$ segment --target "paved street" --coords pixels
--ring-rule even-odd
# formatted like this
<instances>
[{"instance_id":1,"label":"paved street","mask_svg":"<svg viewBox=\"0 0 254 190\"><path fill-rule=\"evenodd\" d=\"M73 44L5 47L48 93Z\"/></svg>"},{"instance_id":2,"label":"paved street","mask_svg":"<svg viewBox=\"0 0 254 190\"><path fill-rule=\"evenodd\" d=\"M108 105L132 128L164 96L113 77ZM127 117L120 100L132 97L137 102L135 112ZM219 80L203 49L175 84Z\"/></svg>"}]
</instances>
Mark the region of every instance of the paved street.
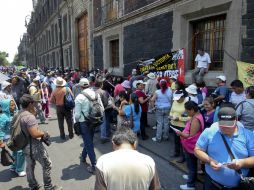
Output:
<instances>
[{"instance_id":1,"label":"paved street","mask_svg":"<svg viewBox=\"0 0 254 190\"><path fill-rule=\"evenodd\" d=\"M76 136L71 140L62 141L59 137L59 132L57 122L54 114L53 116L48 125L41 125L41 129L49 131L52 137L52 142L51 146L47 148L51 159L53 163L52 176L54 183L62 186L64 190L82 190L80 189L88 190L93 189L95 178L87 172L84 165L79 160L79 156L82 149L82 139ZM170 141L159 143L155 143L150 140L146 141L140 141L140 145L137 149L141 152L149 155L154 158L157 165L158 170L162 186L162 189L169 190L179 190L179 185L185 182L181 176L184 173L168 162L167 158L173 147L171 137ZM26 177L22 178L18 177L6 167L0 166L0 190L11 190L28 189L27 186ZM94 142L96 149L95 148L97 158L106 153L112 151L111 143L101 144L99 140L99 133L96 133ZM42 171L38 163L36 169L36 175L38 180L42 185ZM149 117L149 123L154 125L154 120L152 114ZM150 137L152 137L154 131L148 130ZM201 189L201 185L199 183L197 190Z\"/></svg>"}]
</instances>

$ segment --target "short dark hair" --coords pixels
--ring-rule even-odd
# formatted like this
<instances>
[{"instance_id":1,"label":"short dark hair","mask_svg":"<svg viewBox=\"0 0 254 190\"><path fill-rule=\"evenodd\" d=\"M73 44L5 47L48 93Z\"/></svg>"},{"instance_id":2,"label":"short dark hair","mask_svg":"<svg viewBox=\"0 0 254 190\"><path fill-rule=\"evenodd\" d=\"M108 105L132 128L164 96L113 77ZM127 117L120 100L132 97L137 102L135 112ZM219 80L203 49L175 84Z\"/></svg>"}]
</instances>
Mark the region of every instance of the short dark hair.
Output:
<instances>
[{"instance_id":1,"label":"short dark hair","mask_svg":"<svg viewBox=\"0 0 254 190\"><path fill-rule=\"evenodd\" d=\"M241 80L235 79L237 80L233 80L230 85L232 87L239 87L243 88L243 84Z\"/></svg>"},{"instance_id":2,"label":"short dark hair","mask_svg":"<svg viewBox=\"0 0 254 190\"><path fill-rule=\"evenodd\" d=\"M124 127L120 127L114 134L112 138L112 141L115 145L120 146L121 144L128 143L132 145L134 145L137 140L137 136L130 128Z\"/></svg>"},{"instance_id":3,"label":"short dark hair","mask_svg":"<svg viewBox=\"0 0 254 190\"><path fill-rule=\"evenodd\" d=\"M22 108L26 108L30 105L29 104L34 102L34 101L32 96L28 94L24 94L20 99L20 103L22 107Z\"/></svg>"},{"instance_id":4,"label":"short dark hair","mask_svg":"<svg viewBox=\"0 0 254 190\"><path fill-rule=\"evenodd\" d=\"M249 95L253 100L254 96L254 86L250 86L246 88L246 94L250 94Z\"/></svg>"},{"instance_id":5,"label":"short dark hair","mask_svg":"<svg viewBox=\"0 0 254 190\"><path fill-rule=\"evenodd\" d=\"M123 98L127 100L130 99L128 97L128 93L127 95L126 91L120 91L118 96Z\"/></svg>"},{"instance_id":6,"label":"short dark hair","mask_svg":"<svg viewBox=\"0 0 254 190\"><path fill-rule=\"evenodd\" d=\"M185 106L185 109L188 110L192 110L192 109L196 112L198 112L199 108L198 109L198 104L193 101L187 101L184 106Z\"/></svg>"}]
</instances>

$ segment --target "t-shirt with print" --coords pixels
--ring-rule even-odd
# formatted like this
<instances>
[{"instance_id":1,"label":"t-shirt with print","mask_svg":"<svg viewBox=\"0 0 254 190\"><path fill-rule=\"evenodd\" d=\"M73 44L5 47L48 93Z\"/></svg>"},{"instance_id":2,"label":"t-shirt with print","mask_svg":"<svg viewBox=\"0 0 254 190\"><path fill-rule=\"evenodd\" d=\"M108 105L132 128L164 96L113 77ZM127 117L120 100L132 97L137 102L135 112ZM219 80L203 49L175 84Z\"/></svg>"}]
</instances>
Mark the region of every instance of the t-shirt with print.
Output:
<instances>
[{"instance_id":1,"label":"t-shirt with print","mask_svg":"<svg viewBox=\"0 0 254 190\"><path fill-rule=\"evenodd\" d=\"M28 138L30 135L28 131L28 128L30 128L38 124L38 123L35 116L31 113L27 111L23 111L21 114L21 117L20 122L21 128ZM32 138L32 142L34 141L38 141L38 139Z\"/></svg>"},{"instance_id":2,"label":"t-shirt with print","mask_svg":"<svg viewBox=\"0 0 254 190\"><path fill-rule=\"evenodd\" d=\"M136 90L135 92L138 97L138 98L143 97L143 99L144 101L147 97L144 92L140 91L141 90ZM142 112L147 112L148 110L148 102L144 102L146 103L141 104L142 110Z\"/></svg>"}]
</instances>

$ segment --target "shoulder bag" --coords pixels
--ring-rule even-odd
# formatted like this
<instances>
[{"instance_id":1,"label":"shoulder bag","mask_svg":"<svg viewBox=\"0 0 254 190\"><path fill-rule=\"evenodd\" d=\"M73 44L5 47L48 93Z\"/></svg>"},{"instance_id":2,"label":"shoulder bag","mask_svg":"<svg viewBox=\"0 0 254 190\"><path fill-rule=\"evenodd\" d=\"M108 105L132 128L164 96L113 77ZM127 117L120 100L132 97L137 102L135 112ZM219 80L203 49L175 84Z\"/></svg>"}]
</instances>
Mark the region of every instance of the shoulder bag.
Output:
<instances>
[{"instance_id":1,"label":"shoulder bag","mask_svg":"<svg viewBox=\"0 0 254 190\"><path fill-rule=\"evenodd\" d=\"M240 176L240 181L239 188L242 190L254 189L254 177L244 177L241 171L242 170L237 170L237 172ZM224 135L221 134L221 136L228 152L230 156L231 160L234 160L235 158L224 136Z\"/></svg>"}]
</instances>

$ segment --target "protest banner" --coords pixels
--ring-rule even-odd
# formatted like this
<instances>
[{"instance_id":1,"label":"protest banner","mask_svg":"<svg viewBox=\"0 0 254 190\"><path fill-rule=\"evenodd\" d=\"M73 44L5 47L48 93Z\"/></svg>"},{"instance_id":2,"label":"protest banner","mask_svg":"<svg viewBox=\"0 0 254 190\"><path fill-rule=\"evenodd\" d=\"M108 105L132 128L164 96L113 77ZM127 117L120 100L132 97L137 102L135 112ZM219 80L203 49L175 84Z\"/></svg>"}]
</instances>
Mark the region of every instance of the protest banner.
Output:
<instances>
[{"instance_id":1,"label":"protest banner","mask_svg":"<svg viewBox=\"0 0 254 190\"><path fill-rule=\"evenodd\" d=\"M144 73L153 72L156 76L161 78L166 77L177 77L177 79L183 82L184 82L184 63L185 49L181 49L179 50L167 53L160 55L148 60L144 61L143 62L141 67L140 68L141 73Z\"/></svg>"},{"instance_id":2,"label":"protest banner","mask_svg":"<svg viewBox=\"0 0 254 190\"><path fill-rule=\"evenodd\" d=\"M237 60L238 74L238 79L242 81L244 85L245 88L249 86L254 85L254 64L238 61Z\"/></svg>"}]
</instances>

